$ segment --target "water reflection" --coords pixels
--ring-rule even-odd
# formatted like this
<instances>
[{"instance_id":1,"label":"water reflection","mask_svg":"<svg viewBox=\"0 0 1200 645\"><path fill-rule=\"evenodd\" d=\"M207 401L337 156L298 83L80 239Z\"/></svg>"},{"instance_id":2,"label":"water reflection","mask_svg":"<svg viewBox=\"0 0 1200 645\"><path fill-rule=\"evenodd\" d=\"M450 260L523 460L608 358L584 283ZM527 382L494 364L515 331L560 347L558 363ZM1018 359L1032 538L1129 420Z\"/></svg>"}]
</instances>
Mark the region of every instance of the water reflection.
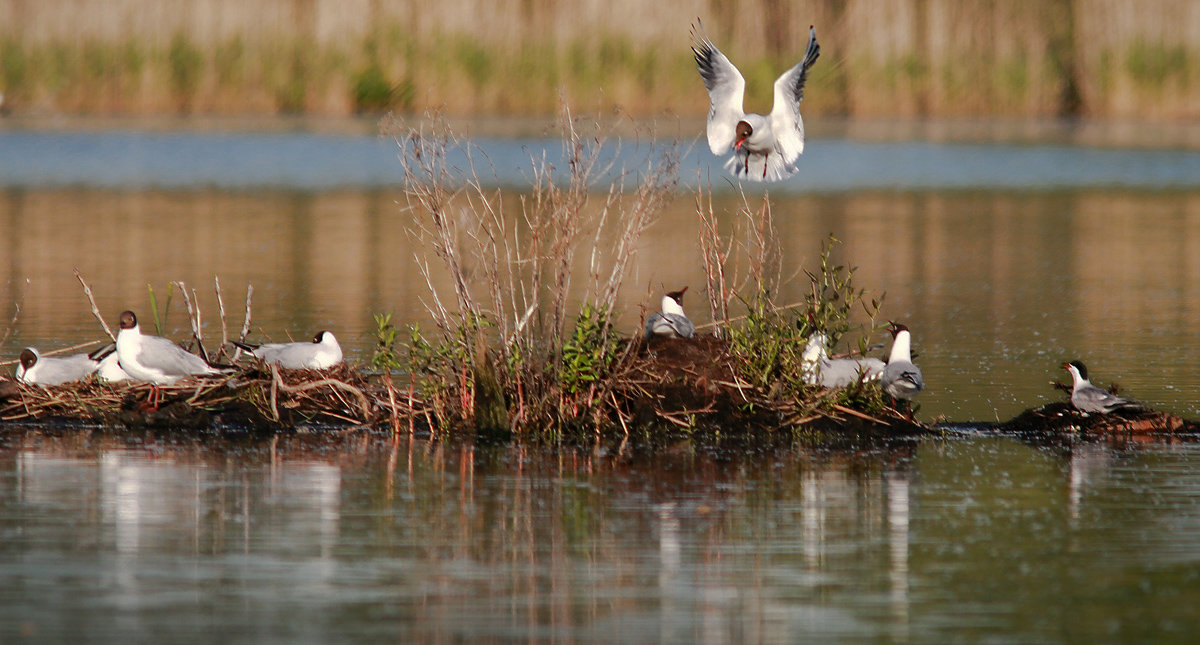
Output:
<instances>
[{"instance_id":1,"label":"water reflection","mask_svg":"<svg viewBox=\"0 0 1200 645\"><path fill-rule=\"evenodd\" d=\"M910 615L909 596L909 552L910 548L909 531L910 505L908 474L898 471L885 475L890 564L889 573L891 600L891 613L893 621L891 637L898 642L906 641Z\"/></svg>"},{"instance_id":2,"label":"water reflection","mask_svg":"<svg viewBox=\"0 0 1200 645\"><path fill-rule=\"evenodd\" d=\"M54 641L92 630L99 638L153 633L158 637L255 633L257 641L322 640L338 635L441 641L467 638L708 642L879 639L916 642L981 636L999 630L1037 640L1062 636L1057 619L1078 613L1108 621L1069 623L1068 633L1088 641L1115 623L1118 634L1170 636L1174 625L1197 625L1188 604L1200 598L1200 549L1186 535L1200 525L1200 453L1187 446L1121 450L1099 445L1065 453L994 439L933 443L867 452L816 453L786 445L755 452L717 453L689 448L652 456L592 450L550 452L522 446L487 448L368 437L282 437L273 443L200 445L102 436L55 437L28 435L0 451L0 625Z\"/></svg>"}]
</instances>

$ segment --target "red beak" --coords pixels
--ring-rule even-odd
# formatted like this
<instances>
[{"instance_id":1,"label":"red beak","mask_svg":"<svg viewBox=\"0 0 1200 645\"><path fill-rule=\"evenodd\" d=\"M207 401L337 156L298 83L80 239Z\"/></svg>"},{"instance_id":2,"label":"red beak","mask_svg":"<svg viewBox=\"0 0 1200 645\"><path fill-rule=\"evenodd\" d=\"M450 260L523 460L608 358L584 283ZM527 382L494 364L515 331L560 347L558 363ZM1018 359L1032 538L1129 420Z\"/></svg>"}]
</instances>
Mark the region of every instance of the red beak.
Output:
<instances>
[{"instance_id":1,"label":"red beak","mask_svg":"<svg viewBox=\"0 0 1200 645\"><path fill-rule=\"evenodd\" d=\"M735 143L735 151L740 151L740 148L744 145L745 141L745 138L740 138L742 139L738 139Z\"/></svg>"}]
</instances>

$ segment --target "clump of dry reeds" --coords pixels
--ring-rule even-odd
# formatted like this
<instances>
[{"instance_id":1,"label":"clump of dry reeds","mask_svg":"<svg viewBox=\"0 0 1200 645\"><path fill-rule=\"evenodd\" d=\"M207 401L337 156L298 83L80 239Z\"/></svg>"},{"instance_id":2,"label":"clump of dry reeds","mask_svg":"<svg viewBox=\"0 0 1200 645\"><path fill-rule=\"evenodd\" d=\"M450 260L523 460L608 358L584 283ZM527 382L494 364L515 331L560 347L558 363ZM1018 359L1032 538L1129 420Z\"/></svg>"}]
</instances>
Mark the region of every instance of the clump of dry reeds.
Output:
<instances>
[{"instance_id":1,"label":"clump of dry reeds","mask_svg":"<svg viewBox=\"0 0 1200 645\"><path fill-rule=\"evenodd\" d=\"M504 406L506 414L491 415L511 430L535 427L557 428L593 414L596 407L607 405L599 380L584 388L571 387L574 372L611 361L618 349L611 326L617 295L640 237L674 195L678 179L678 157L672 147L652 151L639 169L617 166L619 146L609 144L599 125L581 125L564 106L558 121L564 146L560 160L538 155L531 159L530 191L507 205L499 191L485 188L486 159L466 141L458 139L440 119L425 127L402 127L397 131L411 233L419 249L416 260L428 288L424 302L436 326L430 338L415 330L411 333L409 369L432 390L432 407L440 425L479 424L483 408ZM480 381L490 382L490 374L499 380L486 405L477 400ZM572 316L570 297L582 293L582 316Z\"/></svg>"},{"instance_id":2,"label":"clump of dry reeds","mask_svg":"<svg viewBox=\"0 0 1200 645\"><path fill-rule=\"evenodd\" d=\"M885 428L908 422L886 406L877 386L863 385L831 392L803 384L801 356L812 327L818 325L835 340L851 329L851 309L861 302L871 330L878 301L867 302L851 280L853 270L830 262L833 240L823 248L821 268L805 273L814 288L804 301L783 306L773 300L783 280L783 261L768 196L754 207L744 195L733 232L721 231L711 198L701 188L697 202L701 262L705 270L712 332L689 341L621 339L612 326L617 295L637 241L676 187L676 159L671 151L651 161L628 195L620 194L628 174L612 166L595 125L587 137L565 109L559 122L565 145L560 169L544 156L533 159L530 192L519 197L516 209L480 180L482 157L438 120L429 128L401 128L397 136L405 171L406 207L427 292L423 299L436 329L409 329L406 360L393 365L408 369L412 389L425 404L434 428L527 433L548 439L655 427L773 429L799 426L819 420L835 423L862 422ZM398 335L387 316L380 316L381 346L390 347ZM569 295L583 292L582 304L572 308Z\"/></svg>"},{"instance_id":3,"label":"clump of dry reeds","mask_svg":"<svg viewBox=\"0 0 1200 645\"><path fill-rule=\"evenodd\" d=\"M753 206L743 193L732 231L722 234L710 194L702 186L697 192L698 235L715 334L727 340L733 378L725 379L735 385L746 407L771 410L779 426L794 427L815 420L851 417L885 426L904 420L888 404L877 385L861 382L845 388L827 390L806 384L803 356L809 337L815 332L824 333L831 344L836 346L849 332L860 331L855 353L866 354L870 335L877 329L876 318L884 296L872 298L852 280L856 268L833 261L837 240L831 236L822 244L818 267L785 278L769 195ZM810 288L802 301L784 304L776 299L784 281L807 280Z\"/></svg>"}]
</instances>

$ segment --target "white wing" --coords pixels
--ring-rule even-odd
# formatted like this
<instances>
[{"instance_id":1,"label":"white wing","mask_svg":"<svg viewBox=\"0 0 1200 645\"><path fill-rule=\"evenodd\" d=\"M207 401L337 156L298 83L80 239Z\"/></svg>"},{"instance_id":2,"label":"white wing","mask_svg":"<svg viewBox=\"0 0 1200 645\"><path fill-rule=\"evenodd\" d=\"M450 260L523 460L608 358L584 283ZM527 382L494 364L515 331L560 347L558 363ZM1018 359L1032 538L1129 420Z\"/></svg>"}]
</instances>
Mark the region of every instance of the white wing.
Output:
<instances>
[{"instance_id":1,"label":"white wing","mask_svg":"<svg viewBox=\"0 0 1200 645\"><path fill-rule=\"evenodd\" d=\"M98 363L89 358L85 353L65 358L44 357L39 359L35 366L25 375L34 377L32 381L37 384L51 386L80 380L87 377L98 368Z\"/></svg>"},{"instance_id":2,"label":"white wing","mask_svg":"<svg viewBox=\"0 0 1200 645\"><path fill-rule=\"evenodd\" d=\"M710 99L710 107L707 123L707 136L711 151L718 156L728 153L735 140L737 123L744 117L743 106L745 82L741 74L725 55L718 50L704 32L698 19L692 31L693 44L692 48L699 72L705 83Z\"/></svg>"},{"instance_id":3,"label":"white wing","mask_svg":"<svg viewBox=\"0 0 1200 645\"><path fill-rule=\"evenodd\" d=\"M645 327L645 335L647 339L653 336L674 336L686 338L694 337L695 329L694 325L686 316L670 313L655 313L648 318Z\"/></svg>"},{"instance_id":4,"label":"white wing","mask_svg":"<svg viewBox=\"0 0 1200 645\"><path fill-rule=\"evenodd\" d=\"M286 369L303 369L313 367L313 363L321 349L320 345L309 342L296 342L298 343L275 344L263 345L253 353L267 363L275 363Z\"/></svg>"},{"instance_id":5,"label":"white wing","mask_svg":"<svg viewBox=\"0 0 1200 645\"><path fill-rule=\"evenodd\" d=\"M182 376L214 373L218 371L211 367L200 357L187 351L169 340L161 337L142 335L141 340L141 349L137 356L137 361L147 368L159 371L168 376L178 377Z\"/></svg>"},{"instance_id":6,"label":"white wing","mask_svg":"<svg viewBox=\"0 0 1200 645\"><path fill-rule=\"evenodd\" d=\"M324 369L341 362L341 355L340 348L335 342L331 348L323 343L301 342L294 343L266 344L254 350L253 354L267 363L275 363L284 368L291 369Z\"/></svg>"},{"instance_id":7,"label":"white wing","mask_svg":"<svg viewBox=\"0 0 1200 645\"><path fill-rule=\"evenodd\" d=\"M804 147L804 132L800 109L804 87L809 69L819 57L820 49L814 27L810 27L810 37L805 55L802 61L780 76L774 84L774 103L770 116L772 131L776 140L776 151L783 159L784 165L789 167L796 162Z\"/></svg>"}]
</instances>

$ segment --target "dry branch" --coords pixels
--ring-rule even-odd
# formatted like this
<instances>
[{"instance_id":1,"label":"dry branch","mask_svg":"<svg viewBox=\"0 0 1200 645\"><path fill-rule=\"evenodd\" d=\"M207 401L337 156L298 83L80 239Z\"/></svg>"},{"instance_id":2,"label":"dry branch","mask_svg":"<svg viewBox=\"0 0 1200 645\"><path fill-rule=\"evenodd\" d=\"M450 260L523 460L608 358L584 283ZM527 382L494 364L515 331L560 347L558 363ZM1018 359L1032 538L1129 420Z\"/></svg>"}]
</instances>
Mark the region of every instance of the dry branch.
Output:
<instances>
[{"instance_id":1,"label":"dry branch","mask_svg":"<svg viewBox=\"0 0 1200 645\"><path fill-rule=\"evenodd\" d=\"M100 323L108 336L115 342L116 336L103 318L96 303L91 287L87 283L82 276L79 270L76 267L73 271L75 276L82 286L91 306L91 311Z\"/></svg>"}]
</instances>

